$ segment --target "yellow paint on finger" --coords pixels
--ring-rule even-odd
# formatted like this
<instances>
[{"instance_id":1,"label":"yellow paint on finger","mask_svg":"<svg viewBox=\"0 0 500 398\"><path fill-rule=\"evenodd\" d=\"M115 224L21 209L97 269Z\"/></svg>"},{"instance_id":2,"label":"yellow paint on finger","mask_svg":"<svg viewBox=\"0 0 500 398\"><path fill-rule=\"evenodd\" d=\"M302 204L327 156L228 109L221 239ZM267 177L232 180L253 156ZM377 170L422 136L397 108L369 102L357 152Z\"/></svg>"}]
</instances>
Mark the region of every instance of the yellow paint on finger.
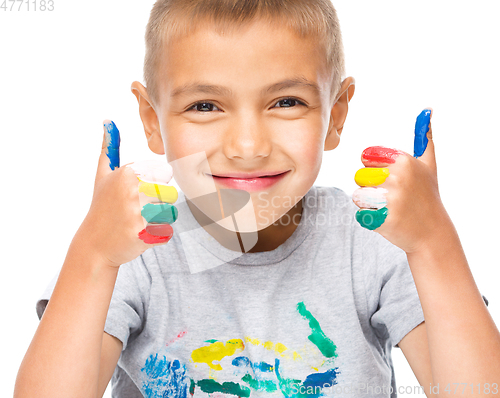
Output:
<instances>
[{"instance_id":1,"label":"yellow paint on finger","mask_svg":"<svg viewBox=\"0 0 500 398\"><path fill-rule=\"evenodd\" d=\"M150 197L158 198L160 201L168 203L174 203L178 198L178 193L175 187L166 185L149 183L145 182L138 178L141 183L139 187L139 191Z\"/></svg>"},{"instance_id":2,"label":"yellow paint on finger","mask_svg":"<svg viewBox=\"0 0 500 398\"><path fill-rule=\"evenodd\" d=\"M386 178L390 175L388 168L376 168L367 167L360 169L356 172L355 179L356 184L362 187L371 186L377 186L385 182Z\"/></svg>"}]
</instances>

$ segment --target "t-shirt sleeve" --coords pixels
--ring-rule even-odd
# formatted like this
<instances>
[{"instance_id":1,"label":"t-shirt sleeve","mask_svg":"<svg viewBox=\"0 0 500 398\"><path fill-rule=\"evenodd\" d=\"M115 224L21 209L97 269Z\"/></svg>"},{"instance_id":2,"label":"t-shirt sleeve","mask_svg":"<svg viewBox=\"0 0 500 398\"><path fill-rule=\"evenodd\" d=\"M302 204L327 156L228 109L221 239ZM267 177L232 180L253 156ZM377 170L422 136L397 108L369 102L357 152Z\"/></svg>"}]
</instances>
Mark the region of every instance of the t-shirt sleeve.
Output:
<instances>
[{"instance_id":1,"label":"t-shirt sleeve","mask_svg":"<svg viewBox=\"0 0 500 398\"><path fill-rule=\"evenodd\" d=\"M139 333L142 329L149 298L147 294L151 280L141 256L129 262L121 265L118 272L104 327L105 332L119 339L123 344L122 351L126 348L129 338L133 335ZM56 284L60 270L48 284L36 303L36 311L40 321Z\"/></svg>"},{"instance_id":2,"label":"t-shirt sleeve","mask_svg":"<svg viewBox=\"0 0 500 398\"><path fill-rule=\"evenodd\" d=\"M425 320L418 294L405 252L392 244L376 232L365 230L368 236L365 248L364 257L371 260L365 275L365 289L367 296L370 323L379 338L389 342L393 347L397 347L402 338Z\"/></svg>"}]
</instances>

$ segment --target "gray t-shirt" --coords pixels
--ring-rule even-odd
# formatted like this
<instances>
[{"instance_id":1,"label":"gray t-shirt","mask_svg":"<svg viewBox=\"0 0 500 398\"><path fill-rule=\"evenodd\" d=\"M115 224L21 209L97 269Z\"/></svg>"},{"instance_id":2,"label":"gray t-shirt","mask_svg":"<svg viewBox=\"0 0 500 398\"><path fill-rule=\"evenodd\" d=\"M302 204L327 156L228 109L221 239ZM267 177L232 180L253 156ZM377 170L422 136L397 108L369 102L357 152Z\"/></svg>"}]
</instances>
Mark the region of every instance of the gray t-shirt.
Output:
<instances>
[{"instance_id":1,"label":"gray t-shirt","mask_svg":"<svg viewBox=\"0 0 500 398\"><path fill-rule=\"evenodd\" d=\"M364 229L353 219L356 207L345 193L336 188L313 186L303 199L303 211L300 223L290 238L273 251L241 254L223 247L196 222L181 193L177 204L180 216L174 225L174 236L168 244L149 249L136 259L120 266L104 329L123 342L123 349L112 379L112 397L152 397L222 396L257 397L341 396L356 397L377 396L396 397L396 385L390 349L425 319L405 253L375 232ZM57 274L36 304L37 315L41 317L57 279Z\"/></svg>"}]
</instances>

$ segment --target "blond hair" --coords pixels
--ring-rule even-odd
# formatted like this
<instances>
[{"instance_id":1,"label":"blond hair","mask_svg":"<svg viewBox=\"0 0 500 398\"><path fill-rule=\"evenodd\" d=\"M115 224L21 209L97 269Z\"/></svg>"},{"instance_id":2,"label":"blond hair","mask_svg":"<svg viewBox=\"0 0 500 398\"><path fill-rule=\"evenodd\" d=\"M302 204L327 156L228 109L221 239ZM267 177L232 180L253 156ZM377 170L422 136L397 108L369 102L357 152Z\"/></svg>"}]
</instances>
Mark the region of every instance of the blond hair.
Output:
<instances>
[{"instance_id":1,"label":"blond hair","mask_svg":"<svg viewBox=\"0 0 500 398\"><path fill-rule=\"evenodd\" d=\"M152 9L145 36L146 51L144 65L144 79L148 94L153 103L158 103L159 96L157 84L163 49L174 39L191 33L203 22L208 21L212 23L217 32L227 32L250 22L256 17L270 21L283 23L302 38L310 37L316 38L324 53L327 70L332 78L331 95L332 99L336 96L340 88L345 69L344 62L344 53L340 28L336 12L330 0L157 0Z\"/></svg>"}]
</instances>

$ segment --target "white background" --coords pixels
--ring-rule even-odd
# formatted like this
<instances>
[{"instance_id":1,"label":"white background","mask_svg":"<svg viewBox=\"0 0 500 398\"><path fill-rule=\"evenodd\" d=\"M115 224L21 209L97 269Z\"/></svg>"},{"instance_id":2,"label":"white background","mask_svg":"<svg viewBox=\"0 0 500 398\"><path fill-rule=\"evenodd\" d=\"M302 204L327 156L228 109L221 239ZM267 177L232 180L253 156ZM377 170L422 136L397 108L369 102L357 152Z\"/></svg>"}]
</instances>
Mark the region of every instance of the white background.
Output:
<instances>
[{"instance_id":1,"label":"white background","mask_svg":"<svg viewBox=\"0 0 500 398\"><path fill-rule=\"evenodd\" d=\"M2 275L0 289L2 309L1 333L2 349L0 396L11 396L17 371L38 324L34 303L61 266L71 239L88 211L102 138L102 121L108 118L114 120L122 135L121 164L137 160L156 158L148 149L140 121L136 99L130 91L130 84L135 80L141 81L144 51L143 35L153 1L55 1L55 11L0 11L0 91L0 141L3 184L1 199L2 241ZM498 93L500 89L498 48L500 7L496 1L356 1L335 1L343 32L348 75L355 76L357 84L339 149L325 154L323 167L316 184L338 186L350 194L355 188L353 175L362 165L359 159L363 149L372 145L385 145L412 152L414 120L424 107L431 106L435 109L432 121L437 154L441 196L461 238L473 275L480 290L490 301L489 309L496 323L500 322L499 262L498 255L500 215L497 209L498 193L497 158L500 138ZM418 383L400 350L394 348L393 356L398 386L414 386Z\"/></svg>"}]
</instances>

